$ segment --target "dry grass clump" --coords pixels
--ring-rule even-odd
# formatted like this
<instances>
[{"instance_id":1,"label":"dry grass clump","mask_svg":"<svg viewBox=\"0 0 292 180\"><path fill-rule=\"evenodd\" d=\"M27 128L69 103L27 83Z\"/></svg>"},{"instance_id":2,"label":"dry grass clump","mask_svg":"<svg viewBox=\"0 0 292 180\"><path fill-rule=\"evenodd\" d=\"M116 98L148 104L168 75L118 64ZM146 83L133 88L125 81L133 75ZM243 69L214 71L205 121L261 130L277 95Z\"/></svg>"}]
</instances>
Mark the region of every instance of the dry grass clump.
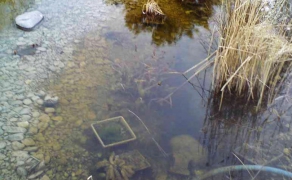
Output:
<instances>
[{"instance_id":1,"label":"dry grass clump","mask_svg":"<svg viewBox=\"0 0 292 180\"><path fill-rule=\"evenodd\" d=\"M290 62L290 58L292 51L292 46L285 36L285 31L282 27L267 19L267 13L274 13L272 12L267 12L263 10L264 5L261 0L225 0L222 6L222 13L218 19L218 29L220 37L219 44L214 60L213 79L213 89L215 93L221 93L221 102L226 91L227 92L246 97L248 99L257 99L259 108L266 92L271 101L275 94L275 87L281 79L281 74ZM285 0L282 0L279 4L284 3Z\"/></svg>"},{"instance_id":2,"label":"dry grass clump","mask_svg":"<svg viewBox=\"0 0 292 180\"><path fill-rule=\"evenodd\" d=\"M146 4L143 5L142 12L145 16L143 19L143 22L146 23L158 24L162 24L165 19L166 16L165 15L162 11L158 4L158 3L153 0L148 0Z\"/></svg>"}]
</instances>

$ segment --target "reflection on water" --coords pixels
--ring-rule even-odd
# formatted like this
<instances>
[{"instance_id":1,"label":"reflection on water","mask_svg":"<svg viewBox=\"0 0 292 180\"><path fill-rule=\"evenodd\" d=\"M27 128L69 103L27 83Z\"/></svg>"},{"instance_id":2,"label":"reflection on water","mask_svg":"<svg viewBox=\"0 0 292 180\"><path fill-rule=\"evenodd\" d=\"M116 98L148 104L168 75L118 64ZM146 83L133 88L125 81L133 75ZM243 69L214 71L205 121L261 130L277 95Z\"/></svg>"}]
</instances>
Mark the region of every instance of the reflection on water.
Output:
<instances>
[{"instance_id":1,"label":"reflection on water","mask_svg":"<svg viewBox=\"0 0 292 180\"><path fill-rule=\"evenodd\" d=\"M177 42L181 37L186 36L190 38L194 38L194 33L199 31L199 28L202 27L208 29L208 20L213 13L213 5L220 3L216 0L207 1L203 1L199 3L192 3L187 1L183 2L179 1L159 0L158 3L164 13L167 17L163 24L153 25L143 24L142 10L142 6L146 1L141 0L135 1L121 0L107 0L108 3L113 4L121 3L125 5L125 18L126 26L135 34L139 34L145 32L150 32L152 35L152 42L157 45L170 44Z\"/></svg>"},{"instance_id":2,"label":"reflection on water","mask_svg":"<svg viewBox=\"0 0 292 180\"><path fill-rule=\"evenodd\" d=\"M24 0L26 1L18 0L0 0L0 30L6 26L9 25L11 25L11 22L13 22L16 16L24 12L34 1L32 0Z\"/></svg>"},{"instance_id":3,"label":"reflection on water","mask_svg":"<svg viewBox=\"0 0 292 180\"><path fill-rule=\"evenodd\" d=\"M86 0L65 6L68 2L60 0L62 6L54 5L55 9L44 10L48 17L46 22L42 24L49 38L43 40L47 45L48 52L42 52L39 57L32 49L22 49L20 56L29 55L33 57L66 58L67 63L65 69L46 82L39 85L41 90L44 85L49 94L59 96L59 103L56 107L54 112L46 112L43 106L37 109L42 112L37 121L37 128L32 136L38 149L31 155L46 162L44 173L51 179L85 179L91 175L96 179L106 179L107 174L113 173L107 169L118 167L119 174L126 163L117 159L130 152L139 152L152 167L147 169L140 168L132 169L135 173L130 179L152 180L156 179L163 180L168 179L173 180L188 179L192 176L203 174L207 171L214 168L232 164L241 164L237 157L243 157L245 163L270 163L270 157L281 155L282 145L275 149L271 149L271 154L259 152L254 147L263 147L268 149L268 142L278 142L286 140L286 136L276 136L281 132L289 132L288 128L282 126L274 117L262 118L253 113L253 106L241 105L239 101L233 99L225 101L222 107L222 111L218 112L219 99L209 94L211 74L209 70L184 86L171 96L167 96L185 81L181 73L207 56L204 49L199 41L199 37L208 34L208 19L212 14L212 1L195 4L191 2L184 4L178 1L171 2L164 0L159 3L167 16L165 24L154 27L141 24L141 2L123 2L125 6L105 6L102 2ZM104 149L100 144L91 128L91 123L116 116L123 116L138 138L134 141L123 145ZM239 172L215 177L214 179L246 179L250 177L249 173ZM80 37L74 37L75 28L71 28L76 19L86 28L78 31ZM61 29L69 26L73 31L59 32L68 35L60 38L57 31L61 24ZM72 47L73 54L69 56L62 56L66 50L66 46ZM79 3L86 7L85 11L71 10ZM288 163L283 158L280 163L275 163L279 168ZM74 41L73 45L61 43L65 38L69 42ZM50 49L56 49L57 54L50 54ZM122 131L118 127L108 131ZM98 168L98 161L100 166L109 168ZM125 15L121 12L125 7ZM262 175L257 178L266 179ZM63 25L65 19L67 23ZM128 172L129 176L133 174Z\"/></svg>"}]
</instances>

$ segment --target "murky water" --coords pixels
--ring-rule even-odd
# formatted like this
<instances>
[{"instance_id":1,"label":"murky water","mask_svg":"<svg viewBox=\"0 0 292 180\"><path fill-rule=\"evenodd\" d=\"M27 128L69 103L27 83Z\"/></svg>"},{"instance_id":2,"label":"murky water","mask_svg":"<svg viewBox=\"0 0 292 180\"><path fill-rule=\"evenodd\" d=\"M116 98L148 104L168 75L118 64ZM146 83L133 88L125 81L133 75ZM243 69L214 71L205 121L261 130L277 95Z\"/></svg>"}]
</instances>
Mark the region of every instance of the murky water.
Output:
<instances>
[{"instance_id":1,"label":"murky water","mask_svg":"<svg viewBox=\"0 0 292 180\"><path fill-rule=\"evenodd\" d=\"M190 175L199 174L214 168L232 164L241 164L238 158L242 144L260 141L268 137L264 133L278 134L287 131L287 128L279 128L271 115L269 124L265 124L266 119L254 113L252 105L246 106L235 100L226 101L221 112L218 112L218 100L210 95L210 85L211 75L210 70L202 73L194 80L177 90L186 80L182 73L208 56L203 45L210 35L208 19L212 17L215 1L201 2L197 4L165 1L158 1L167 17L165 23L160 25L146 25L142 23L141 8L144 2L138 1L77 1L72 2L48 0L31 5L45 14L45 20L33 31L24 33L12 26L11 17L6 20L8 25L1 33L3 45L0 54L4 61L13 54L12 50L17 49L18 54L13 57L21 65L33 62L37 68L35 76L30 74L22 79L35 91L42 90L59 98L59 102L53 110L36 104L34 108L40 115L32 119L28 135L35 143L36 151L29 151L29 154L45 162L46 166L42 173L52 179L85 179L92 175L93 179L106 179L106 171L114 162L120 172L125 167L112 159L113 152L122 158L124 154L135 150L141 153L152 166L147 169L131 167L137 172L130 179L189 179ZM102 147L91 127L91 123L117 116L123 116L138 139L122 145L106 148ZM215 179L242 179L251 178L247 172L219 175ZM5 1L0 7L18 9L29 8L29 4L18 8L9 2ZM97 163L105 159L110 160L102 168L98 169ZM272 157L277 156L284 150L280 148L273 151ZM259 174L256 179L266 179L265 175ZM13 10L12 17L21 12ZM282 160L278 165L287 164ZM12 42L6 46L3 42ZM39 47L32 47L36 42ZM276 175L275 179L282 178ZM256 162L262 164L267 162Z\"/></svg>"}]
</instances>

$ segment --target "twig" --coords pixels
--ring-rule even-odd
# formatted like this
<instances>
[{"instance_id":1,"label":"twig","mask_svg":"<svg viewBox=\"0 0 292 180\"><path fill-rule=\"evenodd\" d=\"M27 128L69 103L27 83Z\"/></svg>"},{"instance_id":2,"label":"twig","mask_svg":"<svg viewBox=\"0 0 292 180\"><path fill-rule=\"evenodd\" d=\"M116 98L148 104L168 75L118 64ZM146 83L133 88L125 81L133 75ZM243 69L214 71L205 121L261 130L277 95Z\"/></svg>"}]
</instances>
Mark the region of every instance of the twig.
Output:
<instances>
[{"instance_id":1,"label":"twig","mask_svg":"<svg viewBox=\"0 0 292 180\"><path fill-rule=\"evenodd\" d=\"M140 117L130 110L129 109L127 110L131 113L140 121L147 131L156 145L163 155L165 157L169 156L167 154L163 149L154 138L147 127L144 123Z\"/></svg>"}]
</instances>

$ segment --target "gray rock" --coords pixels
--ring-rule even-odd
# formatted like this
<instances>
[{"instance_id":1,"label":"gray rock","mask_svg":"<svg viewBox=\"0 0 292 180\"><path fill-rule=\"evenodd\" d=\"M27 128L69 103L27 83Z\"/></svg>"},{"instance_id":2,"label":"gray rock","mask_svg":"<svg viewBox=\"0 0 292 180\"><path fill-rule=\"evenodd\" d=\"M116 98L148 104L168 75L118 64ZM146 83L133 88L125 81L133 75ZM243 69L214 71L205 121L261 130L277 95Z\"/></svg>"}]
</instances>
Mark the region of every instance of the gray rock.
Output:
<instances>
[{"instance_id":1,"label":"gray rock","mask_svg":"<svg viewBox=\"0 0 292 180\"><path fill-rule=\"evenodd\" d=\"M41 13L38 11L30 11L32 12L27 12L23 14L16 17L15 20L16 24L21 28L28 30L30 30L36 26L37 24L41 22L44 17L43 17L42 13Z\"/></svg>"},{"instance_id":2,"label":"gray rock","mask_svg":"<svg viewBox=\"0 0 292 180\"><path fill-rule=\"evenodd\" d=\"M4 132L0 127L0 135L4 134Z\"/></svg>"},{"instance_id":3,"label":"gray rock","mask_svg":"<svg viewBox=\"0 0 292 180\"><path fill-rule=\"evenodd\" d=\"M18 167L16 171L18 175L22 177L26 177L27 175L27 170L26 172L25 168L21 167Z\"/></svg>"},{"instance_id":4,"label":"gray rock","mask_svg":"<svg viewBox=\"0 0 292 180\"><path fill-rule=\"evenodd\" d=\"M16 133L18 134L14 134L6 136L5 139L12 141L19 141L24 139L24 134L22 133Z\"/></svg>"},{"instance_id":5,"label":"gray rock","mask_svg":"<svg viewBox=\"0 0 292 180\"><path fill-rule=\"evenodd\" d=\"M14 150L20 150L24 148L25 146L25 145L17 141L15 141L11 143L13 151Z\"/></svg>"},{"instance_id":6,"label":"gray rock","mask_svg":"<svg viewBox=\"0 0 292 180\"><path fill-rule=\"evenodd\" d=\"M40 90L41 91L37 91L39 92L35 94L41 98L45 97L46 95L46 93L44 91Z\"/></svg>"},{"instance_id":7,"label":"gray rock","mask_svg":"<svg viewBox=\"0 0 292 180\"><path fill-rule=\"evenodd\" d=\"M22 121L29 121L31 118L31 116L29 115L24 115L21 117Z\"/></svg>"},{"instance_id":8,"label":"gray rock","mask_svg":"<svg viewBox=\"0 0 292 180\"><path fill-rule=\"evenodd\" d=\"M26 129L21 127L7 126L3 126L2 129L7 132L10 133L25 133L26 131Z\"/></svg>"},{"instance_id":9,"label":"gray rock","mask_svg":"<svg viewBox=\"0 0 292 180\"><path fill-rule=\"evenodd\" d=\"M6 147L6 142L4 141L0 141L0 149L2 149Z\"/></svg>"},{"instance_id":10,"label":"gray rock","mask_svg":"<svg viewBox=\"0 0 292 180\"><path fill-rule=\"evenodd\" d=\"M37 101L36 99L36 103L40 105L44 105L42 104L44 103L42 99L38 99Z\"/></svg>"}]
</instances>

